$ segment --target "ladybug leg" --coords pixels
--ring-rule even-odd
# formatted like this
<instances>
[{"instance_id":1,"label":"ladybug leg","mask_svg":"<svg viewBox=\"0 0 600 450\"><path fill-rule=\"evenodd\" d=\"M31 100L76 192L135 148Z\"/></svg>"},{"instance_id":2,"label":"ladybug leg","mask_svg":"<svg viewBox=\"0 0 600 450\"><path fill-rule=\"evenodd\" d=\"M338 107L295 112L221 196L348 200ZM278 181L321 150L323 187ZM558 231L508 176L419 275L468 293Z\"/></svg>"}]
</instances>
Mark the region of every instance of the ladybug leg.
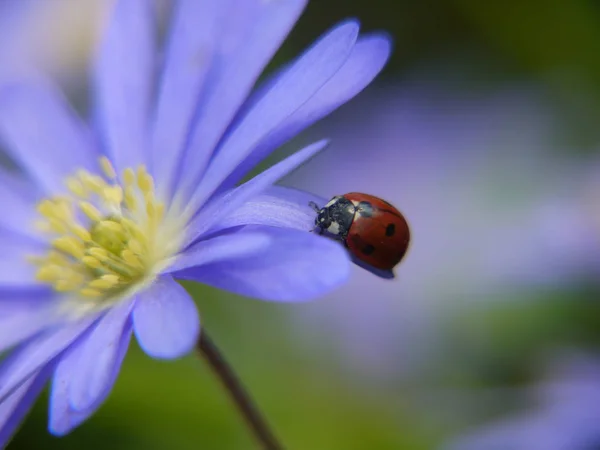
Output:
<instances>
[{"instance_id":1,"label":"ladybug leg","mask_svg":"<svg viewBox=\"0 0 600 450\"><path fill-rule=\"evenodd\" d=\"M320 210L319 206L314 202L312 201L310 201L308 205L316 212L318 213Z\"/></svg>"},{"instance_id":2,"label":"ladybug leg","mask_svg":"<svg viewBox=\"0 0 600 450\"><path fill-rule=\"evenodd\" d=\"M316 225L312 230L309 231L311 232L315 232L321 235L323 234L323 230L320 226Z\"/></svg>"}]
</instances>

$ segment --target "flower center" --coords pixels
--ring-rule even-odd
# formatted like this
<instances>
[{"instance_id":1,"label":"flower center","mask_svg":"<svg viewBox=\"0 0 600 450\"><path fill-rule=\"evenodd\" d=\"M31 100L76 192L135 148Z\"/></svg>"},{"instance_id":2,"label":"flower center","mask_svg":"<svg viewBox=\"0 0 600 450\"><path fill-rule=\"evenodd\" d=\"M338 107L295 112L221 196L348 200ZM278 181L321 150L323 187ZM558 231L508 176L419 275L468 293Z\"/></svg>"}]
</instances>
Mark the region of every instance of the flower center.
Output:
<instances>
[{"instance_id":1,"label":"flower center","mask_svg":"<svg viewBox=\"0 0 600 450\"><path fill-rule=\"evenodd\" d=\"M177 253L181 239L181 227L165 216L165 204L155 197L154 181L143 165L135 170L126 168L119 179L110 161L103 156L100 160L102 176L82 170L67 178L68 195L48 198L38 202L37 210L42 217L36 225L40 230L49 235L49 251L44 255L31 258L32 262L37 265L36 279L50 285L55 291L96 300L113 300L129 294L144 284L152 281L158 272L166 266L170 257Z\"/></svg>"}]
</instances>

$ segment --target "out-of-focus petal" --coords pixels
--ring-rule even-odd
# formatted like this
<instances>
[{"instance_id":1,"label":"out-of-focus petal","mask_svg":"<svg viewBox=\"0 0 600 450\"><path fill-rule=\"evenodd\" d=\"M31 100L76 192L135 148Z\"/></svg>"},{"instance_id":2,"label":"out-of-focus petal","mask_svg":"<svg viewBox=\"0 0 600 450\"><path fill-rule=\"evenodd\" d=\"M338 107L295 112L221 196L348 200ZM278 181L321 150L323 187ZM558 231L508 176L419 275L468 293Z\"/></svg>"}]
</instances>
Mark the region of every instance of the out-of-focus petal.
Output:
<instances>
[{"instance_id":1,"label":"out-of-focus petal","mask_svg":"<svg viewBox=\"0 0 600 450\"><path fill-rule=\"evenodd\" d=\"M247 257L258 252L263 251L267 248L271 241L268 235L260 233L234 233L222 235L198 242L178 257L174 264L168 267L163 273L169 273L188 268L219 262L223 262L234 259Z\"/></svg>"},{"instance_id":2,"label":"out-of-focus petal","mask_svg":"<svg viewBox=\"0 0 600 450\"><path fill-rule=\"evenodd\" d=\"M20 299L13 301L0 301L0 354L21 342L22 342L49 327L57 323L60 319L56 306L46 299L38 299L31 301L24 301Z\"/></svg>"},{"instance_id":3,"label":"out-of-focus petal","mask_svg":"<svg viewBox=\"0 0 600 450\"><path fill-rule=\"evenodd\" d=\"M189 224L189 238L193 239L198 236L202 235L206 232L223 217L240 207L247 201L259 194L277 181L313 156L327 145L329 141L323 140L308 146L292 155L258 175L249 181L221 196L217 196L214 200L204 207L195 219Z\"/></svg>"},{"instance_id":4,"label":"out-of-focus petal","mask_svg":"<svg viewBox=\"0 0 600 450\"><path fill-rule=\"evenodd\" d=\"M14 351L0 364L0 404L26 381L37 371L57 356L89 329L96 319L96 316L92 316L71 325L66 325L55 330L51 330L44 334L30 340Z\"/></svg>"},{"instance_id":5,"label":"out-of-focus petal","mask_svg":"<svg viewBox=\"0 0 600 450\"><path fill-rule=\"evenodd\" d=\"M198 9L213 8L215 4L223 3L224 17L220 26L219 45L213 56L209 77L203 89L201 107L197 112L197 119L190 136L189 144L182 167L182 188L187 192L193 192L208 163L215 148L260 75L295 23L306 5L306 0L265 1L261 0L234 1L228 0L208 0L199 2Z\"/></svg>"},{"instance_id":6,"label":"out-of-focus petal","mask_svg":"<svg viewBox=\"0 0 600 450\"><path fill-rule=\"evenodd\" d=\"M105 398L115 380L129 345L131 333L131 324L130 315L135 301L131 299L110 309L86 338L82 345L82 349L77 369L72 374L72 380L69 393L70 404L76 411L84 411L94 407L100 400Z\"/></svg>"},{"instance_id":7,"label":"out-of-focus petal","mask_svg":"<svg viewBox=\"0 0 600 450\"><path fill-rule=\"evenodd\" d=\"M40 197L39 192L31 182L24 177L8 171L0 167L0 204L6 212L0 215L0 229L9 231L15 233L23 234L33 239L40 239L39 235L34 228L34 224L37 213L35 209L36 202Z\"/></svg>"},{"instance_id":8,"label":"out-of-focus petal","mask_svg":"<svg viewBox=\"0 0 600 450\"><path fill-rule=\"evenodd\" d=\"M94 74L96 101L96 118L103 135L105 152L109 155L118 171L131 166L136 167L144 161L147 150L148 114L151 103L152 86L154 70L154 25L152 3L146 0L117 0L107 29L104 34L97 58Z\"/></svg>"},{"instance_id":9,"label":"out-of-focus petal","mask_svg":"<svg viewBox=\"0 0 600 450\"><path fill-rule=\"evenodd\" d=\"M242 295L265 300L282 301L295 301L308 300L332 291L346 281L350 272L350 261L344 248L338 243L310 232L272 227L248 227L249 230L265 232L271 235L273 242L266 251L254 257L188 269L177 273L178 278L194 280Z\"/></svg>"},{"instance_id":10,"label":"out-of-focus petal","mask_svg":"<svg viewBox=\"0 0 600 450\"><path fill-rule=\"evenodd\" d=\"M49 193L57 193L65 190L65 177L77 169L95 169L97 165L97 151L85 126L70 108L63 96L48 83L32 85L11 84L0 90L0 139L5 142L11 155L31 176L42 189Z\"/></svg>"},{"instance_id":11,"label":"out-of-focus petal","mask_svg":"<svg viewBox=\"0 0 600 450\"><path fill-rule=\"evenodd\" d=\"M4 449L22 421L33 405L35 401L40 394L52 374L53 365L48 365L38 371L28 380L12 393L12 395L0 403L0 448Z\"/></svg>"},{"instance_id":12,"label":"out-of-focus petal","mask_svg":"<svg viewBox=\"0 0 600 450\"><path fill-rule=\"evenodd\" d=\"M383 33L376 33L359 38L348 59L335 75L311 98L300 108L283 122L264 139L261 143L235 170L228 178L221 187L226 189L235 185L259 162L275 149L303 130L329 114L361 92L376 76L384 67L389 57L391 50L391 39ZM259 89L256 98L249 98L250 108L267 94L269 89ZM276 74L278 79L292 68L287 68L284 72ZM268 80L264 83L270 86L277 81Z\"/></svg>"},{"instance_id":13,"label":"out-of-focus petal","mask_svg":"<svg viewBox=\"0 0 600 450\"><path fill-rule=\"evenodd\" d=\"M140 345L148 355L157 358L170 359L182 356L192 350L198 338L200 330L200 318L195 304L183 287L170 277L165 275L156 280L152 287L140 295L133 312L134 331Z\"/></svg>"},{"instance_id":14,"label":"out-of-focus petal","mask_svg":"<svg viewBox=\"0 0 600 450\"><path fill-rule=\"evenodd\" d=\"M211 232L247 225L262 225L295 229L309 231L314 228L316 212L308 203L312 202L321 207L329 200L300 190L278 186L272 186L261 194L254 197L231 211L220 219L211 230Z\"/></svg>"},{"instance_id":15,"label":"out-of-focus petal","mask_svg":"<svg viewBox=\"0 0 600 450\"><path fill-rule=\"evenodd\" d=\"M7 287L13 288L20 287L39 286L35 279L36 267L26 257L42 254L46 249L44 246L28 237L10 232L5 232L0 234L0 248L2 251L2 258L0 258L0 289Z\"/></svg>"},{"instance_id":16,"label":"out-of-focus petal","mask_svg":"<svg viewBox=\"0 0 600 450\"><path fill-rule=\"evenodd\" d=\"M559 352L552 357L545 366L544 380L540 381L520 397L533 400L523 411L506 418L501 418L473 429L441 446L439 450L477 450L481 449L500 450L585 450L597 448L600 441L597 425L600 408L600 383L599 378L600 366L597 356L568 350Z\"/></svg>"}]
</instances>

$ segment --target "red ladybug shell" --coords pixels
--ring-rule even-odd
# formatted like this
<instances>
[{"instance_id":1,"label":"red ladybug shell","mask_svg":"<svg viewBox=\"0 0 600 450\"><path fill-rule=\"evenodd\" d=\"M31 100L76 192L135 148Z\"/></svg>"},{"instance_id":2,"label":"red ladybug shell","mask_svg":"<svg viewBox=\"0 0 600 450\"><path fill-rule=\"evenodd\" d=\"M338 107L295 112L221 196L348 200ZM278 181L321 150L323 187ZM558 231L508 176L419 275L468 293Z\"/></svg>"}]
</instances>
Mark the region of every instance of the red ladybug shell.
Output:
<instances>
[{"instance_id":1,"label":"red ladybug shell","mask_svg":"<svg viewBox=\"0 0 600 450\"><path fill-rule=\"evenodd\" d=\"M401 213L391 204L377 197L362 193L353 192L342 196L351 201L356 208L354 218L345 241L347 247L355 257L373 267L384 270L391 270L401 261L407 251L410 240L410 232L407 222Z\"/></svg>"}]
</instances>

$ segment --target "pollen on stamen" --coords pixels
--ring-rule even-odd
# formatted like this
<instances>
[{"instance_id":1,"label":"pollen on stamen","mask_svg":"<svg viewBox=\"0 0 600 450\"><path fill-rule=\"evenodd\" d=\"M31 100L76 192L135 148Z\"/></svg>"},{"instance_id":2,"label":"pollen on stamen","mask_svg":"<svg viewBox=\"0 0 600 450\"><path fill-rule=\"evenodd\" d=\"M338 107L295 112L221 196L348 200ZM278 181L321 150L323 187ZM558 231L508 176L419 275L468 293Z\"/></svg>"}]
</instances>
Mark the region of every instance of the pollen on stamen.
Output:
<instances>
[{"instance_id":1,"label":"pollen on stamen","mask_svg":"<svg viewBox=\"0 0 600 450\"><path fill-rule=\"evenodd\" d=\"M78 178L74 177L69 177L66 183L67 187L72 194L78 197L85 197L87 193L84 184Z\"/></svg>"},{"instance_id":2,"label":"pollen on stamen","mask_svg":"<svg viewBox=\"0 0 600 450\"><path fill-rule=\"evenodd\" d=\"M101 157L99 163L99 169L97 174L81 169L65 179L66 195L44 199L36 206L40 219L36 221L36 228L49 236L47 253L29 258L30 263L37 266L36 280L48 284L56 291L79 298L102 302L125 295L137 286L151 281L156 275L156 267L162 267L163 261L171 261L181 239L183 226L164 226L165 204L156 198L154 179L144 166L124 169L120 180L109 158Z\"/></svg>"},{"instance_id":3,"label":"pollen on stamen","mask_svg":"<svg viewBox=\"0 0 600 450\"><path fill-rule=\"evenodd\" d=\"M108 179L112 180L116 178L116 172L112 164L109 159L104 156L100 158L100 163L104 174Z\"/></svg>"},{"instance_id":4,"label":"pollen on stamen","mask_svg":"<svg viewBox=\"0 0 600 450\"><path fill-rule=\"evenodd\" d=\"M80 210L93 222L97 222L101 220L102 220L102 215L98 209L94 207L91 203L87 202L80 202L79 205Z\"/></svg>"}]
</instances>

